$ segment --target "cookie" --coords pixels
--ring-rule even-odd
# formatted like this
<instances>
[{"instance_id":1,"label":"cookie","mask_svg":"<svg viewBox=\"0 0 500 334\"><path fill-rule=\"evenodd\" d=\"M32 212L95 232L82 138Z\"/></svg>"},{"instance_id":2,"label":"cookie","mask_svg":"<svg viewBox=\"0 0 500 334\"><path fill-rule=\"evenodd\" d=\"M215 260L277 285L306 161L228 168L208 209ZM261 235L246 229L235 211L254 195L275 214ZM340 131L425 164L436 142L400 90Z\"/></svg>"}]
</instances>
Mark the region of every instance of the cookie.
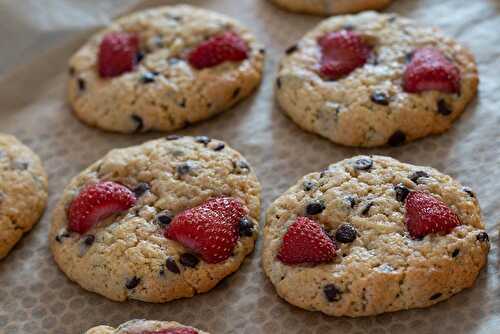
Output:
<instances>
[{"instance_id":1,"label":"cookie","mask_svg":"<svg viewBox=\"0 0 500 334\"><path fill-rule=\"evenodd\" d=\"M142 320L131 320L121 325L116 329L109 326L98 326L90 329L84 334L156 334L154 333L163 334L208 334L208 333L197 329L174 322Z\"/></svg>"},{"instance_id":2,"label":"cookie","mask_svg":"<svg viewBox=\"0 0 500 334\"><path fill-rule=\"evenodd\" d=\"M57 264L66 275L82 287L116 301L131 299L153 302L164 302L208 291L226 276L237 270L245 258L253 249L257 234L260 205L260 185L251 167L244 157L223 142L205 137L181 137L173 135L132 147L113 150L75 177L61 194L61 198L54 211L49 237L50 246Z\"/></svg>"},{"instance_id":3,"label":"cookie","mask_svg":"<svg viewBox=\"0 0 500 334\"><path fill-rule=\"evenodd\" d=\"M29 231L38 221L44 210L46 205L48 193L48 182L46 173L38 156L14 137L6 134L0 134L0 259L4 258L25 233Z\"/></svg>"},{"instance_id":4,"label":"cookie","mask_svg":"<svg viewBox=\"0 0 500 334\"><path fill-rule=\"evenodd\" d=\"M88 125L111 131L129 133L153 130L170 131L203 120L228 109L252 93L260 82L264 58L264 49L246 29L233 19L210 11L185 5L149 9L120 18L91 38L69 61L69 101L77 117Z\"/></svg>"},{"instance_id":5,"label":"cookie","mask_svg":"<svg viewBox=\"0 0 500 334\"><path fill-rule=\"evenodd\" d=\"M391 0L271 0L276 4L285 9L295 12L319 15L329 15L353 13L368 10L378 10L387 7L391 2Z\"/></svg>"},{"instance_id":6,"label":"cookie","mask_svg":"<svg viewBox=\"0 0 500 334\"><path fill-rule=\"evenodd\" d=\"M331 165L324 171L306 175L276 200L267 211L263 245L262 261L264 270L280 296L293 305L309 310L320 311L328 315L358 317L414 308L427 307L442 301L464 289L472 286L485 262L489 248L489 240L481 220L479 204L474 192L433 168L410 165L384 156L357 156Z\"/></svg>"},{"instance_id":7,"label":"cookie","mask_svg":"<svg viewBox=\"0 0 500 334\"><path fill-rule=\"evenodd\" d=\"M370 147L386 145L396 146L429 135L442 133L451 127L452 123L459 117L477 93L478 73L473 55L465 48L452 39L444 36L438 29L420 26L411 20L394 15L379 14L374 12L365 12L357 15L333 17L322 22L295 45L289 48L281 63L276 84L277 99L284 112L303 129L323 136L338 144L361 147Z\"/></svg>"}]
</instances>

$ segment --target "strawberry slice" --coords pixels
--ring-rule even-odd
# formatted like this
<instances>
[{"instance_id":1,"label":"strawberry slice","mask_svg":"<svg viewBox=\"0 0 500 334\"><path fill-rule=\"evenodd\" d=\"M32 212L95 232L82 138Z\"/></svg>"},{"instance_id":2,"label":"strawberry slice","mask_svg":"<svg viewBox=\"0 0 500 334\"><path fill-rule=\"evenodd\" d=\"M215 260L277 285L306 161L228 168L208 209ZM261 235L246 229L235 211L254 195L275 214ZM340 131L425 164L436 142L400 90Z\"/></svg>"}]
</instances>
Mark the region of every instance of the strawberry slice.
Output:
<instances>
[{"instance_id":1,"label":"strawberry slice","mask_svg":"<svg viewBox=\"0 0 500 334\"><path fill-rule=\"evenodd\" d=\"M435 197L427 193L419 191L414 191L407 196L405 206L406 210L405 223L412 238L421 238L431 233L443 232L448 233L455 227L461 224L457 215L444 203Z\"/></svg>"},{"instance_id":2,"label":"strawberry slice","mask_svg":"<svg viewBox=\"0 0 500 334\"><path fill-rule=\"evenodd\" d=\"M283 242L277 256L280 261L286 264L291 265L309 263L318 264L332 261L336 255L335 245L331 238L326 233L320 225L320 224L306 217L298 217L296 221L289 227L283 239Z\"/></svg>"},{"instance_id":3,"label":"strawberry slice","mask_svg":"<svg viewBox=\"0 0 500 334\"><path fill-rule=\"evenodd\" d=\"M249 48L246 42L234 32L226 32L222 34L212 37L206 41L201 43L188 54L187 58L189 62L194 68L199 69L213 67L227 61L237 62L248 58Z\"/></svg>"},{"instance_id":4,"label":"strawberry slice","mask_svg":"<svg viewBox=\"0 0 500 334\"><path fill-rule=\"evenodd\" d=\"M224 261L230 257L239 237L239 222L246 214L247 210L239 200L232 198L217 198L208 201L199 206L185 210L176 216L165 231L165 236L170 239L178 241L184 246L199 254L204 261L208 263L218 263Z\"/></svg>"},{"instance_id":5,"label":"strawberry slice","mask_svg":"<svg viewBox=\"0 0 500 334\"><path fill-rule=\"evenodd\" d=\"M70 204L68 212L69 229L82 234L86 232L101 220L106 218L115 213L127 210L136 203L136 198L133 192L123 185L109 181L105 181L85 187Z\"/></svg>"},{"instance_id":6,"label":"strawberry slice","mask_svg":"<svg viewBox=\"0 0 500 334\"><path fill-rule=\"evenodd\" d=\"M174 328L170 329L166 329L152 332L150 331L142 332L142 334L197 334L199 333L195 330L190 328Z\"/></svg>"},{"instance_id":7,"label":"strawberry slice","mask_svg":"<svg viewBox=\"0 0 500 334\"><path fill-rule=\"evenodd\" d=\"M459 93L460 89L460 81L461 79L460 70L450 61L436 48L427 47L425 48L417 49L414 53L410 63L407 66L403 78L403 87L406 92L413 93L436 90L445 93Z\"/></svg>"},{"instance_id":8,"label":"strawberry slice","mask_svg":"<svg viewBox=\"0 0 500 334\"><path fill-rule=\"evenodd\" d=\"M355 32L346 30L342 30L337 32L331 32L323 36L317 41L320 46L322 54L320 72L323 77L332 80L336 80L349 74L356 69L363 66L371 55L372 47L364 42L361 35Z\"/></svg>"},{"instance_id":9,"label":"strawberry slice","mask_svg":"<svg viewBox=\"0 0 500 334\"><path fill-rule=\"evenodd\" d=\"M98 63L99 75L104 78L115 77L127 72L132 71L136 64L137 60L137 56L139 49L139 39L137 35L123 32L111 32L104 36L99 46Z\"/></svg>"}]
</instances>

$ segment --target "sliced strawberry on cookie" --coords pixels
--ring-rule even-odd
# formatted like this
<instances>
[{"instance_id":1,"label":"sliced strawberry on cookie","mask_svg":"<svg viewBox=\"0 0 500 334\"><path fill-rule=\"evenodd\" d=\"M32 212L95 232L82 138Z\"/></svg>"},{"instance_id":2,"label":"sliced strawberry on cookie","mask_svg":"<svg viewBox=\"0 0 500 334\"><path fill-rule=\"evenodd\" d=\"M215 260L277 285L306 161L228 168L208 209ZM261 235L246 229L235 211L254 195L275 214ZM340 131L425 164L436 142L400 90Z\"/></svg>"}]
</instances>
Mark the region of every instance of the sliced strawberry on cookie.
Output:
<instances>
[{"instance_id":1,"label":"sliced strawberry on cookie","mask_svg":"<svg viewBox=\"0 0 500 334\"><path fill-rule=\"evenodd\" d=\"M139 47L139 40L137 35L123 32L111 32L104 36L99 46L98 63L99 75L104 78L115 77L133 70L136 64Z\"/></svg>"},{"instance_id":2,"label":"sliced strawberry on cookie","mask_svg":"<svg viewBox=\"0 0 500 334\"><path fill-rule=\"evenodd\" d=\"M239 228L237 223L245 216L247 211L239 200L232 198L218 198L210 200L199 206L192 208L186 210L176 216L165 231L165 236L170 239L178 241L184 246L199 254L206 263L218 263L228 259L237 243L239 236Z\"/></svg>"},{"instance_id":3,"label":"sliced strawberry on cookie","mask_svg":"<svg viewBox=\"0 0 500 334\"><path fill-rule=\"evenodd\" d=\"M136 204L136 198L133 192L123 185L109 181L105 181L85 187L70 204L68 212L69 230L82 234L90 229L101 220L106 218L113 214L127 210Z\"/></svg>"},{"instance_id":4,"label":"sliced strawberry on cookie","mask_svg":"<svg viewBox=\"0 0 500 334\"><path fill-rule=\"evenodd\" d=\"M229 61L235 62L244 60L248 58L249 48L246 42L234 32L226 32L222 34L215 36L202 43L195 48L188 54L187 58L189 62L194 68L199 69L207 68L216 66L224 62Z\"/></svg>"},{"instance_id":5,"label":"sliced strawberry on cookie","mask_svg":"<svg viewBox=\"0 0 500 334\"><path fill-rule=\"evenodd\" d=\"M356 69L365 65L370 56L372 50L371 46L364 42L361 35L355 32L346 30L336 32L332 32L325 35L318 40L322 54L320 72L323 77L332 80L336 80L349 74Z\"/></svg>"},{"instance_id":6,"label":"sliced strawberry on cookie","mask_svg":"<svg viewBox=\"0 0 500 334\"><path fill-rule=\"evenodd\" d=\"M419 191L414 191L407 196L405 206L406 212L405 219L405 223L412 238L422 238L428 234L442 232L447 233L457 226L459 226L461 223L458 217L445 203L433 196L427 193Z\"/></svg>"},{"instance_id":7,"label":"sliced strawberry on cookie","mask_svg":"<svg viewBox=\"0 0 500 334\"><path fill-rule=\"evenodd\" d=\"M441 51L435 48L427 47L416 50L413 55L411 61L407 66L403 78L403 87L406 92L413 93L417 93L427 91L439 91L445 93L459 93L461 77L459 68L445 57Z\"/></svg>"},{"instance_id":8,"label":"sliced strawberry on cookie","mask_svg":"<svg viewBox=\"0 0 500 334\"><path fill-rule=\"evenodd\" d=\"M317 264L330 262L335 258L336 254L335 244L318 223L306 217L298 217L296 221L290 226L283 238L283 242L277 256L280 261L286 264L291 265L308 263Z\"/></svg>"}]
</instances>

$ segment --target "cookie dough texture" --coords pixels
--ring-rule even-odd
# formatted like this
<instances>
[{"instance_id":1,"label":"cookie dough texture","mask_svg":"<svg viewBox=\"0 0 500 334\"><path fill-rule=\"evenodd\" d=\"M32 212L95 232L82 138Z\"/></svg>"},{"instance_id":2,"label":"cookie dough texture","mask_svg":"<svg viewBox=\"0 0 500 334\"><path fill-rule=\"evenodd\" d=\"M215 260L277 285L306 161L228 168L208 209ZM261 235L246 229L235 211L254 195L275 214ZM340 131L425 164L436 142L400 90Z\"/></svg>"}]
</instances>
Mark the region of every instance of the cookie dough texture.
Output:
<instances>
[{"instance_id":1,"label":"cookie dough texture","mask_svg":"<svg viewBox=\"0 0 500 334\"><path fill-rule=\"evenodd\" d=\"M376 10L386 8L391 2L391 0L273 0L271 1L285 9L296 12L319 15L325 15L342 14L353 13L365 10Z\"/></svg>"},{"instance_id":2,"label":"cookie dough texture","mask_svg":"<svg viewBox=\"0 0 500 334\"><path fill-rule=\"evenodd\" d=\"M143 320L132 320L120 325L117 329L109 326L98 326L90 329L83 334L141 334L145 332L149 333L153 333L159 331L171 329L178 329L183 328L196 330L200 334L209 334L209 333L187 326L174 322Z\"/></svg>"},{"instance_id":3,"label":"cookie dough texture","mask_svg":"<svg viewBox=\"0 0 500 334\"><path fill-rule=\"evenodd\" d=\"M260 185L250 166L240 154L226 145L221 149L222 141L188 137L171 140L167 137L128 148L112 150L73 179L62 193L61 199L55 209L49 239L54 258L62 271L71 279L84 288L116 301L131 299L153 302L164 302L208 291L222 279L239 268L244 259L253 249L257 231L250 237L240 237L232 256L219 264L208 264L201 260L194 268L181 264L179 260L181 255L189 252L180 243L163 237L164 229L155 218L160 213L168 212L173 215L202 203L211 198L224 195L241 199L249 209L249 217L257 230L260 207ZM136 205L124 213L113 216L101 222L84 235L68 231L67 208L83 187L103 180L118 182L132 189L141 184L148 184L149 190L139 197ZM174 260L181 273L174 273L165 266L167 258ZM89 235L92 243L87 242Z\"/></svg>"},{"instance_id":4,"label":"cookie dough texture","mask_svg":"<svg viewBox=\"0 0 500 334\"><path fill-rule=\"evenodd\" d=\"M4 258L16 243L21 239L22 235L30 230L37 223L45 208L48 194L48 185L47 176L44 170L41 162L38 156L14 137L12 136L0 133L0 259Z\"/></svg>"},{"instance_id":5,"label":"cookie dough texture","mask_svg":"<svg viewBox=\"0 0 500 334\"><path fill-rule=\"evenodd\" d=\"M264 50L250 33L236 21L225 16L209 11L185 5L155 8L135 13L117 20L108 27L91 38L70 60L69 101L77 117L87 124L106 130L128 133L155 130L167 131L177 129L198 121L206 119L231 107L246 97L256 88L260 81L264 58ZM110 79L100 78L97 69L97 57L100 42L105 34L116 31L139 34L140 48L144 57L135 70ZM241 62L225 62L215 67L197 70L189 65L185 58L187 52L206 39L227 31L233 31L240 35L249 45L249 58ZM156 73L151 83L143 78L149 73Z\"/></svg>"},{"instance_id":6,"label":"cookie dough texture","mask_svg":"<svg viewBox=\"0 0 500 334\"><path fill-rule=\"evenodd\" d=\"M354 157L331 165L324 172L307 174L274 202L267 211L262 258L263 267L279 295L291 304L309 310L320 311L328 315L358 317L413 308L427 307L444 300L465 288L472 286L481 268L485 265L489 244L483 237L484 227L481 221L479 204L472 192L449 177L432 168L409 165L387 157L373 156L373 167L365 172L354 169L354 162L362 157ZM325 205L325 210L314 217L329 233L334 232L341 224L350 223L357 229L358 236L353 243L338 243L337 258L331 263L312 266L301 265L293 266L286 265L276 259L284 234L298 216L304 216L306 204L314 200L321 200ZM460 218L462 224L447 235L431 234L420 240L411 239L406 230L404 220L405 211L403 203L397 201L394 186L401 184L409 189L428 192L445 202ZM338 293L334 301L328 301L323 290L326 285L333 285ZM424 171L429 176L416 179L416 184L412 179L416 171Z\"/></svg>"},{"instance_id":7,"label":"cookie dough texture","mask_svg":"<svg viewBox=\"0 0 500 334\"><path fill-rule=\"evenodd\" d=\"M421 26L411 20L394 15L379 14L374 12L365 12L357 15L339 16L325 20L303 38L282 59L277 81L277 98L284 112L303 129L321 135L336 143L349 146L366 147L380 146L388 143L393 145L446 131L461 114L476 94L478 83L478 72L473 55L465 48L452 39L445 36L437 29ZM417 94L406 93L402 87L402 79L409 58L415 49L428 46L437 48L460 69L461 75L460 94L447 94L436 91L429 91ZM329 32L338 31L343 29L351 29L359 33L369 44L374 46L374 55L365 66L357 69L345 77L335 81L324 80L319 74L319 67L321 52L317 42L318 38ZM386 102L377 103L371 98L375 95L386 97Z\"/></svg>"}]
</instances>

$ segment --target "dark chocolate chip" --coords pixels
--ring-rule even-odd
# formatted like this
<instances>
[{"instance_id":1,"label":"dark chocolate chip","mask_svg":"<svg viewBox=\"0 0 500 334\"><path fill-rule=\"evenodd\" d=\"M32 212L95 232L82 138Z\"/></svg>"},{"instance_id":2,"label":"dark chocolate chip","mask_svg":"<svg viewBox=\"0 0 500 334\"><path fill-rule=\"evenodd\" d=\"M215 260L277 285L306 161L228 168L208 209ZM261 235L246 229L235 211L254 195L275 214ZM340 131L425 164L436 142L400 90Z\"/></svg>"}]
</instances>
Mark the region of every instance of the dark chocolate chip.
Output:
<instances>
[{"instance_id":1,"label":"dark chocolate chip","mask_svg":"<svg viewBox=\"0 0 500 334\"><path fill-rule=\"evenodd\" d=\"M371 101L377 104L386 106L389 105L389 98L386 93L379 91L374 91L371 96Z\"/></svg>"},{"instance_id":2,"label":"dark chocolate chip","mask_svg":"<svg viewBox=\"0 0 500 334\"><path fill-rule=\"evenodd\" d=\"M388 145L393 146L399 146L403 144L406 140L406 137L405 133L399 130L396 130L391 136L388 141Z\"/></svg>"},{"instance_id":3,"label":"dark chocolate chip","mask_svg":"<svg viewBox=\"0 0 500 334\"><path fill-rule=\"evenodd\" d=\"M225 148L225 144L223 143L219 143L212 149L215 151L220 151L224 149Z\"/></svg>"},{"instance_id":4,"label":"dark chocolate chip","mask_svg":"<svg viewBox=\"0 0 500 334\"><path fill-rule=\"evenodd\" d=\"M354 226L350 224L346 223L339 226L339 227L336 231L335 236L335 240L342 243L349 243L353 242L356 238L357 236L357 232Z\"/></svg>"},{"instance_id":5,"label":"dark chocolate chip","mask_svg":"<svg viewBox=\"0 0 500 334\"><path fill-rule=\"evenodd\" d=\"M144 126L142 118L139 116L134 114L132 115L131 116L132 119L136 124L135 132L140 132L143 128Z\"/></svg>"},{"instance_id":6,"label":"dark chocolate chip","mask_svg":"<svg viewBox=\"0 0 500 334\"><path fill-rule=\"evenodd\" d=\"M394 186L394 190L396 195L396 198L398 201L403 203L410 192L409 189L401 184Z\"/></svg>"},{"instance_id":7,"label":"dark chocolate chip","mask_svg":"<svg viewBox=\"0 0 500 334\"><path fill-rule=\"evenodd\" d=\"M250 168L250 167L247 162L243 161L244 160L240 160L236 162L233 161L233 172L237 174L245 174L249 172Z\"/></svg>"},{"instance_id":8,"label":"dark chocolate chip","mask_svg":"<svg viewBox=\"0 0 500 334\"><path fill-rule=\"evenodd\" d=\"M179 107L184 108L186 107L186 100L184 97L178 104Z\"/></svg>"},{"instance_id":9,"label":"dark chocolate chip","mask_svg":"<svg viewBox=\"0 0 500 334\"><path fill-rule=\"evenodd\" d=\"M140 197L150 189L150 186L146 183L142 182L138 184L133 188L133 191L136 196L136 197Z\"/></svg>"},{"instance_id":10,"label":"dark chocolate chip","mask_svg":"<svg viewBox=\"0 0 500 334\"><path fill-rule=\"evenodd\" d=\"M347 196L345 199L347 203L348 203L351 208L354 208L356 204L356 200L355 198L351 196Z\"/></svg>"},{"instance_id":11,"label":"dark chocolate chip","mask_svg":"<svg viewBox=\"0 0 500 334\"><path fill-rule=\"evenodd\" d=\"M309 180L305 180L303 183L303 187L304 191L308 191L312 190L315 186L315 182Z\"/></svg>"},{"instance_id":12,"label":"dark chocolate chip","mask_svg":"<svg viewBox=\"0 0 500 334\"><path fill-rule=\"evenodd\" d=\"M161 226L165 226L171 223L173 217L172 213L171 213L167 211L163 211L156 216L156 219Z\"/></svg>"},{"instance_id":13,"label":"dark chocolate chip","mask_svg":"<svg viewBox=\"0 0 500 334\"><path fill-rule=\"evenodd\" d=\"M241 219L239 223L239 235L241 236L245 236L249 237L253 235L254 226L252 222L246 217L245 217Z\"/></svg>"},{"instance_id":14,"label":"dark chocolate chip","mask_svg":"<svg viewBox=\"0 0 500 334\"><path fill-rule=\"evenodd\" d=\"M489 241L489 237L487 233L485 232L481 232L477 234L476 239L481 242L486 242L484 241L488 242Z\"/></svg>"},{"instance_id":15,"label":"dark chocolate chip","mask_svg":"<svg viewBox=\"0 0 500 334\"><path fill-rule=\"evenodd\" d=\"M196 255L189 253L182 253L180 257L180 263L185 266L193 268L197 266L197 265L200 261Z\"/></svg>"},{"instance_id":16,"label":"dark chocolate chip","mask_svg":"<svg viewBox=\"0 0 500 334\"><path fill-rule=\"evenodd\" d=\"M475 198L475 194L474 193L471 189L466 187L467 188L463 188L463 191L467 193L471 198Z\"/></svg>"},{"instance_id":17,"label":"dark chocolate chip","mask_svg":"<svg viewBox=\"0 0 500 334\"><path fill-rule=\"evenodd\" d=\"M409 52L411 53L407 53L405 56L405 59L407 63L410 63L412 60L414 54L413 52Z\"/></svg>"},{"instance_id":18,"label":"dark chocolate chip","mask_svg":"<svg viewBox=\"0 0 500 334\"><path fill-rule=\"evenodd\" d=\"M178 274L180 273L180 270L176 262L173 257L168 257L166 260L166 261L165 265L168 270L173 273Z\"/></svg>"},{"instance_id":19,"label":"dark chocolate chip","mask_svg":"<svg viewBox=\"0 0 500 334\"><path fill-rule=\"evenodd\" d=\"M324 169L326 170L322 170L320 173L320 178L322 178L326 176L327 174L328 176L329 169Z\"/></svg>"},{"instance_id":20,"label":"dark chocolate chip","mask_svg":"<svg viewBox=\"0 0 500 334\"><path fill-rule=\"evenodd\" d=\"M29 163L24 161L15 161L13 165L14 168L18 170L27 170L29 166Z\"/></svg>"},{"instance_id":21,"label":"dark chocolate chip","mask_svg":"<svg viewBox=\"0 0 500 334\"><path fill-rule=\"evenodd\" d=\"M369 158L360 158L354 162L353 167L357 170L369 170L373 165L373 160Z\"/></svg>"},{"instance_id":22,"label":"dark chocolate chip","mask_svg":"<svg viewBox=\"0 0 500 334\"><path fill-rule=\"evenodd\" d=\"M438 102L437 107L437 112L442 115L445 116L446 116L450 115L453 111L448 105L444 99L440 99Z\"/></svg>"},{"instance_id":23,"label":"dark chocolate chip","mask_svg":"<svg viewBox=\"0 0 500 334\"><path fill-rule=\"evenodd\" d=\"M454 250L452 254L452 256L453 258L458 256L460 251L458 248Z\"/></svg>"},{"instance_id":24,"label":"dark chocolate chip","mask_svg":"<svg viewBox=\"0 0 500 334\"><path fill-rule=\"evenodd\" d=\"M56 235L55 240L60 243L62 243L64 238L66 238L70 237L70 234L66 231L63 232L63 233Z\"/></svg>"},{"instance_id":25,"label":"dark chocolate chip","mask_svg":"<svg viewBox=\"0 0 500 334\"><path fill-rule=\"evenodd\" d=\"M125 286L128 290L133 289L138 286L141 281L141 279L135 276L132 278L127 280Z\"/></svg>"},{"instance_id":26,"label":"dark chocolate chip","mask_svg":"<svg viewBox=\"0 0 500 334\"><path fill-rule=\"evenodd\" d=\"M433 294L430 298L430 300L434 300L440 298L442 295L442 293L437 293Z\"/></svg>"},{"instance_id":27,"label":"dark chocolate chip","mask_svg":"<svg viewBox=\"0 0 500 334\"><path fill-rule=\"evenodd\" d=\"M95 236L93 235L87 235L86 237L85 235L84 241L83 241L85 245L90 246L95 242Z\"/></svg>"},{"instance_id":28,"label":"dark chocolate chip","mask_svg":"<svg viewBox=\"0 0 500 334\"><path fill-rule=\"evenodd\" d=\"M427 178L429 177L429 174L423 171L416 171L409 177L412 182L416 184L419 184L418 180L422 177Z\"/></svg>"},{"instance_id":29,"label":"dark chocolate chip","mask_svg":"<svg viewBox=\"0 0 500 334\"><path fill-rule=\"evenodd\" d=\"M361 214L363 215L367 215L369 213L370 209L374 204L373 202L370 202L362 209Z\"/></svg>"},{"instance_id":30,"label":"dark chocolate chip","mask_svg":"<svg viewBox=\"0 0 500 334\"><path fill-rule=\"evenodd\" d=\"M166 138L166 140L171 141L176 140L181 138L181 136L177 135L168 135Z\"/></svg>"},{"instance_id":31,"label":"dark chocolate chip","mask_svg":"<svg viewBox=\"0 0 500 334\"><path fill-rule=\"evenodd\" d=\"M75 72L75 68L73 67L69 67L69 74L70 76L74 76Z\"/></svg>"},{"instance_id":32,"label":"dark chocolate chip","mask_svg":"<svg viewBox=\"0 0 500 334\"><path fill-rule=\"evenodd\" d=\"M315 201L308 203L306 207L306 213L309 215L315 215L320 213L325 210L325 204L320 201Z\"/></svg>"},{"instance_id":33,"label":"dark chocolate chip","mask_svg":"<svg viewBox=\"0 0 500 334\"><path fill-rule=\"evenodd\" d=\"M136 55L136 63L140 63L143 59L144 57L144 53L142 52L137 52Z\"/></svg>"},{"instance_id":34,"label":"dark chocolate chip","mask_svg":"<svg viewBox=\"0 0 500 334\"><path fill-rule=\"evenodd\" d=\"M191 172L192 169L190 164L188 163L182 163L176 167L176 170L177 174L181 175L185 175Z\"/></svg>"},{"instance_id":35,"label":"dark chocolate chip","mask_svg":"<svg viewBox=\"0 0 500 334\"><path fill-rule=\"evenodd\" d=\"M329 285L324 286L323 290L326 298L329 302L335 302L340 300L341 298L341 292L336 286L332 284L327 284Z\"/></svg>"},{"instance_id":36,"label":"dark chocolate chip","mask_svg":"<svg viewBox=\"0 0 500 334\"><path fill-rule=\"evenodd\" d=\"M241 88L239 87L237 88L233 91L232 98L233 99L237 98L239 95L241 91Z\"/></svg>"},{"instance_id":37,"label":"dark chocolate chip","mask_svg":"<svg viewBox=\"0 0 500 334\"><path fill-rule=\"evenodd\" d=\"M286 49L285 53L288 55L293 53L297 51L298 50L298 46L296 44L294 45L293 45Z\"/></svg>"},{"instance_id":38,"label":"dark chocolate chip","mask_svg":"<svg viewBox=\"0 0 500 334\"><path fill-rule=\"evenodd\" d=\"M86 88L86 83L84 79L80 78L78 78L77 82L79 90L82 91L84 91Z\"/></svg>"},{"instance_id":39,"label":"dark chocolate chip","mask_svg":"<svg viewBox=\"0 0 500 334\"><path fill-rule=\"evenodd\" d=\"M276 83L278 89L280 89L282 85L281 80L281 78L277 78Z\"/></svg>"},{"instance_id":40,"label":"dark chocolate chip","mask_svg":"<svg viewBox=\"0 0 500 334\"><path fill-rule=\"evenodd\" d=\"M205 145L205 146L212 140L209 137L205 136L196 136L194 139L197 143L201 143Z\"/></svg>"},{"instance_id":41,"label":"dark chocolate chip","mask_svg":"<svg viewBox=\"0 0 500 334\"><path fill-rule=\"evenodd\" d=\"M262 48L260 50L259 48L259 53L264 54L266 53L266 50Z\"/></svg>"},{"instance_id":42,"label":"dark chocolate chip","mask_svg":"<svg viewBox=\"0 0 500 334\"><path fill-rule=\"evenodd\" d=\"M387 21L390 23L392 23L396 21L397 17L395 16L390 16Z\"/></svg>"},{"instance_id":43,"label":"dark chocolate chip","mask_svg":"<svg viewBox=\"0 0 500 334\"><path fill-rule=\"evenodd\" d=\"M140 79L141 82L145 84L152 83L154 82L159 73L155 72L146 72L144 73L143 73Z\"/></svg>"}]
</instances>

